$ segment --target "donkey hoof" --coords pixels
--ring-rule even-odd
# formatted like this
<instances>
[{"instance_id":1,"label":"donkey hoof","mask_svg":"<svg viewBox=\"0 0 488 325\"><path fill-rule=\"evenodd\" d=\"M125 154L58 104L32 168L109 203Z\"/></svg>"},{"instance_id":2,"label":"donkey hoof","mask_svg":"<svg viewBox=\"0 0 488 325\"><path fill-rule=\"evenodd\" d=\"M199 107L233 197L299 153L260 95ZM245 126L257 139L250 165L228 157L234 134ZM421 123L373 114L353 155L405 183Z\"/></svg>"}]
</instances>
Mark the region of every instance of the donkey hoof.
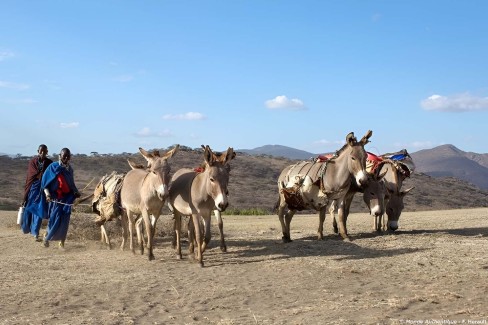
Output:
<instances>
[{"instance_id":1,"label":"donkey hoof","mask_svg":"<svg viewBox=\"0 0 488 325\"><path fill-rule=\"evenodd\" d=\"M291 238L286 236L284 236L283 235L282 240L284 243L288 243L292 242Z\"/></svg>"},{"instance_id":2,"label":"donkey hoof","mask_svg":"<svg viewBox=\"0 0 488 325\"><path fill-rule=\"evenodd\" d=\"M155 259L154 255L149 255L148 258L149 261L155 260Z\"/></svg>"},{"instance_id":3,"label":"donkey hoof","mask_svg":"<svg viewBox=\"0 0 488 325\"><path fill-rule=\"evenodd\" d=\"M227 247L225 246L221 246L220 248L222 252L227 252Z\"/></svg>"}]
</instances>

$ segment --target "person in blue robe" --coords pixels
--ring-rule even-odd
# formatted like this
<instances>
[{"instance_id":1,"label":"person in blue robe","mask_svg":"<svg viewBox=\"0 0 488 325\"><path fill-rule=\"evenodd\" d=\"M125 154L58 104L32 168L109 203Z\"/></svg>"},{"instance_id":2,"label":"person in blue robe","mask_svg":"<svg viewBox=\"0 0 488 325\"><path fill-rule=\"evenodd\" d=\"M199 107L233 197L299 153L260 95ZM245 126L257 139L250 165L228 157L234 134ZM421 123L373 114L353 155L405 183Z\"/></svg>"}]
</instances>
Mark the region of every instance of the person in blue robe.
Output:
<instances>
[{"instance_id":1,"label":"person in blue robe","mask_svg":"<svg viewBox=\"0 0 488 325\"><path fill-rule=\"evenodd\" d=\"M60 153L58 162L51 163L43 175L41 183L41 189L43 193L41 197L40 211L42 208L42 215L48 218L48 223L46 235L43 239L43 247L49 247L49 241L60 241L60 247L63 247L66 239L70 221L72 206L76 198L80 198L80 194L75 184L73 168L69 163L71 156L69 148L63 148Z\"/></svg>"},{"instance_id":2,"label":"person in blue robe","mask_svg":"<svg viewBox=\"0 0 488 325\"><path fill-rule=\"evenodd\" d=\"M42 225L42 216L32 213L30 207L37 205L39 203L41 194L41 182L42 176L45 171L52 162L52 159L47 158L48 150L47 146L45 144L41 144L38 148L38 155L34 157L29 161L26 180L24 188L24 194L22 206L24 209L21 222L21 229L24 234L29 234L33 235L36 241L40 241L39 232Z\"/></svg>"}]
</instances>

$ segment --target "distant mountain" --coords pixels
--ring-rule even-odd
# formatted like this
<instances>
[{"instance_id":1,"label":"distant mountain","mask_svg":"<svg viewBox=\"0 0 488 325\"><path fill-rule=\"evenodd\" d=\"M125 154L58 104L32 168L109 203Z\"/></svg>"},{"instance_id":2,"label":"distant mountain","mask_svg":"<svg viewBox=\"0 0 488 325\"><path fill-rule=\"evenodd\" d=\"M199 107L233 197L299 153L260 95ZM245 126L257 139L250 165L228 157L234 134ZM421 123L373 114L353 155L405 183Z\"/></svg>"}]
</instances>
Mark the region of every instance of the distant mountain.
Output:
<instances>
[{"instance_id":1,"label":"distant mountain","mask_svg":"<svg viewBox=\"0 0 488 325\"><path fill-rule=\"evenodd\" d=\"M284 157L290 159L297 160L301 159L306 160L312 157L316 157L318 155L313 153L281 145L267 145L259 147L252 149L240 149L236 151L246 153L255 156L263 155L267 155L275 157Z\"/></svg>"},{"instance_id":2,"label":"distant mountain","mask_svg":"<svg viewBox=\"0 0 488 325\"><path fill-rule=\"evenodd\" d=\"M423 173L435 177L454 177L468 182L475 185L480 188L484 189L488 189L488 154L480 154L463 151L450 144L429 149L421 150L411 154L416 166L415 172Z\"/></svg>"},{"instance_id":3,"label":"distant mountain","mask_svg":"<svg viewBox=\"0 0 488 325\"><path fill-rule=\"evenodd\" d=\"M412 153L410 153L416 166L415 173L422 173L434 177L453 177L472 184L482 189L488 189L488 154L481 154L463 151L450 144L448 144L429 149L422 150ZM275 157L283 157L294 160L305 160L318 155L313 153L308 152L281 145L266 145L253 149L240 149L239 151L254 156L265 155Z\"/></svg>"}]
</instances>

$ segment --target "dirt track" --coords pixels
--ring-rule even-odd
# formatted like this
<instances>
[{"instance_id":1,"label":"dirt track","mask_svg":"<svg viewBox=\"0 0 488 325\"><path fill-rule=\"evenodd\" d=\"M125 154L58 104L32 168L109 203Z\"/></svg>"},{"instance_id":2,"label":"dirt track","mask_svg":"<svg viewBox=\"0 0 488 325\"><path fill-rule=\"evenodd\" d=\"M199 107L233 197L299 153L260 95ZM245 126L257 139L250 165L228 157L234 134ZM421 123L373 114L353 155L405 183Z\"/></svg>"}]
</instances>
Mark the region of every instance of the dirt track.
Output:
<instances>
[{"instance_id":1,"label":"dirt track","mask_svg":"<svg viewBox=\"0 0 488 325\"><path fill-rule=\"evenodd\" d=\"M291 226L293 243L283 245L277 216L224 216L228 253L221 253L216 235L204 255L205 268L200 268L189 259L184 242L183 260L175 260L169 237L156 237L155 261L149 262L146 256L134 255L127 251L107 250L94 240L75 240L77 228L73 227L64 251L53 245L46 249L15 227L15 212L1 212L0 244L2 283L0 294L0 324L296 324L427 324L463 324L488 323L488 208L404 213L400 220L400 232L393 235L376 235L371 232L371 218L363 214L350 215L348 229L354 241L344 242L331 233L330 218L326 220L328 237L321 242L314 239L319 216L295 216ZM88 216L74 214L73 225ZM162 226L167 216L163 216L157 226Z\"/></svg>"}]
</instances>

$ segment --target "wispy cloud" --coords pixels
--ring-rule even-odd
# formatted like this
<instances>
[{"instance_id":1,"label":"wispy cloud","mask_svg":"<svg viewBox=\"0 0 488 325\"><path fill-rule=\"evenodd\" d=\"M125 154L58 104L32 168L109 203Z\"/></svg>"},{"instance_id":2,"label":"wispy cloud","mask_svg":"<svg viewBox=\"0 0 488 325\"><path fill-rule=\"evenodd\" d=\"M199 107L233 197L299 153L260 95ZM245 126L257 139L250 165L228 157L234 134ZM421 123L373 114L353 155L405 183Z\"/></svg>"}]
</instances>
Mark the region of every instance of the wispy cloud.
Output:
<instances>
[{"instance_id":1,"label":"wispy cloud","mask_svg":"<svg viewBox=\"0 0 488 325\"><path fill-rule=\"evenodd\" d=\"M2 101L3 103L15 105L25 105L34 104L38 102L39 101L29 98L26 98L22 99L7 99Z\"/></svg>"},{"instance_id":2,"label":"wispy cloud","mask_svg":"<svg viewBox=\"0 0 488 325\"><path fill-rule=\"evenodd\" d=\"M60 90L61 88L61 86L56 81L52 80L44 79L43 82L49 89L54 90Z\"/></svg>"},{"instance_id":3,"label":"wispy cloud","mask_svg":"<svg viewBox=\"0 0 488 325\"><path fill-rule=\"evenodd\" d=\"M206 116L200 113L196 112L186 112L188 113L180 114L167 114L162 117L165 120L202 120L206 119Z\"/></svg>"},{"instance_id":4,"label":"wispy cloud","mask_svg":"<svg viewBox=\"0 0 488 325\"><path fill-rule=\"evenodd\" d=\"M26 90L30 88L31 87L27 84L17 83L5 81L1 81L0 79L0 88L3 88L17 90Z\"/></svg>"},{"instance_id":5,"label":"wispy cloud","mask_svg":"<svg viewBox=\"0 0 488 325\"><path fill-rule=\"evenodd\" d=\"M267 100L265 102L266 107L270 109L275 109L296 110L305 110L306 108L303 102L299 99L289 99L284 95L279 95L281 96L277 96L273 99Z\"/></svg>"},{"instance_id":6,"label":"wispy cloud","mask_svg":"<svg viewBox=\"0 0 488 325\"><path fill-rule=\"evenodd\" d=\"M421 101L421 106L426 110L432 111L449 112L468 112L473 111L488 110L488 97L480 97L474 96L468 93L458 94L459 95L445 96L435 94Z\"/></svg>"},{"instance_id":7,"label":"wispy cloud","mask_svg":"<svg viewBox=\"0 0 488 325\"><path fill-rule=\"evenodd\" d=\"M379 13L374 13L371 18L372 21L375 22L379 21L382 17L383 16Z\"/></svg>"},{"instance_id":8,"label":"wispy cloud","mask_svg":"<svg viewBox=\"0 0 488 325\"><path fill-rule=\"evenodd\" d=\"M60 127L65 129L70 128L75 128L79 127L79 122L71 122L67 123L60 123Z\"/></svg>"},{"instance_id":9,"label":"wispy cloud","mask_svg":"<svg viewBox=\"0 0 488 325\"><path fill-rule=\"evenodd\" d=\"M333 141L324 139L322 139L312 142L317 145L322 145L326 146L335 145L342 145L346 142L344 141L337 140Z\"/></svg>"},{"instance_id":10,"label":"wispy cloud","mask_svg":"<svg viewBox=\"0 0 488 325\"><path fill-rule=\"evenodd\" d=\"M394 143L394 147L399 148L406 148L409 152L411 148L416 150L432 148L436 146L441 145L428 140L424 140L426 141L414 141L406 143L402 143L398 142Z\"/></svg>"},{"instance_id":11,"label":"wispy cloud","mask_svg":"<svg viewBox=\"0 0 488 325\"><path fill-rule=\"evenodd\" d=\"M134 78L134 76L129 74L125 74L127 75L120 75L113 78L113 80L119 82L123 82L123 83L132 81Z\"/></svg>"},{"instance_id":12,"label":"wispy cloud","mask_svg":"<svg viewBox=\"0 0 488 325\"><path fill-rule=\"evenodd\" d=\"M14 57L15 55L12 51L6 50L0 50L0 62L10 58Z\"/></svg>"},{"instance_id":13,"label":"wispy cloud","mask_svg":"<svg viewBox=\"0 0 488 325\"><path fill-rule=\"evenodd\" d=\"M135 133L134 135L137 137L172 137L173 135L171 131L167 129L159 132L152 131L149 127L145 127Z\"/></svg>"}]
</instances>

